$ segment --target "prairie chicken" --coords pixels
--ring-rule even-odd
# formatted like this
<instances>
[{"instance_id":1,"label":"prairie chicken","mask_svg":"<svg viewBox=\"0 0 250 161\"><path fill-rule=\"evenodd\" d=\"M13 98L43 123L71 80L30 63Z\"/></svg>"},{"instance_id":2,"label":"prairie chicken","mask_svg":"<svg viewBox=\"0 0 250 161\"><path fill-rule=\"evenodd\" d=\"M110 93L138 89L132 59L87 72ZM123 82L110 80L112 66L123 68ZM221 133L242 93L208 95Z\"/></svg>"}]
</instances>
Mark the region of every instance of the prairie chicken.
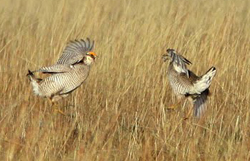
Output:
<instances>
[{"instance_id":1,"label":"prairie chicken","mask_svg":"<svg viewBox=\"0 0 250 161\"><path fill-rule=\"evenodd\" d=\"M32 72L29 69L27 76L29 77L31 84L33 88L33 91L36 95L49 98L53 103L63 97L67 96L77 88L85 81L88 76L90 69L91 64L95 61L96 55L94 52L91 52L94 46L94 40L92 43L87 37L87 41L83 40L78 40L72 41L68 44L64 50L62 56L58 60L56 64L48 67L43 67L39 69ZM38 72L45 74L51 74L47 78L42 79L35 77L34 73Z\"/></svg>"},{"instance_id":2,"label":"prairie chicken","mask_svg":"<svg viewBox=\"0 0 250 161\"><path fill-rule=\"evenodd\" d=\"M193 104L194 114L195 117L199 117L202 115L206 108L206 104L207 98L209 94L209 88L211 84L211 82L216 73L216 69L215 67L211 67L205 74L201 76L197 76L191 71L187 69L187 65L191 64L191 62L182 56L176 53L177 52L173 49L167 49L167 54L163 54L163 60L165 61L169 59L170 59L170 63L167 72L168 79L172 88L173 92L178 96L178 98L188 97L192 99Z\"/></svg>"}]
</instances>

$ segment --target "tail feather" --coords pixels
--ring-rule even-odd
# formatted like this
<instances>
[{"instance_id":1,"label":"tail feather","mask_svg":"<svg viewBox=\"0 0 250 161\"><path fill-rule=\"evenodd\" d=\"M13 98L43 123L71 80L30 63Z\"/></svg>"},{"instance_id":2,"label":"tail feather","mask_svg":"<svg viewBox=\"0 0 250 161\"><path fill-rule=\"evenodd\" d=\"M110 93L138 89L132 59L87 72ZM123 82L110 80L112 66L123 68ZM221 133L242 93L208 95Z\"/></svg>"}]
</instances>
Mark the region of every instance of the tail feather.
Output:
<instances>
[{"instance_id":1,"label":"tail feather","mask_svg":"<svg viewBox=\"0 0 250 161\"><path fill-rule=\"evenodd\" d=\"M212 80L216 73L216 69L215 67L211 67L201 78L194 83L194 87L196 92L199 94L201 93L210 87L211 83Z\"/></svg>"},{"instance_id":2,"label":"tail feather","mask_svg":"<svg viewBox=\"0 0 250 161\"><path fill-rule=\"evenodd\" d=\"M30 77L28 78L30 79L35 76L34 75L30 70L28 70L28 74L26 76Z\"/></svg>"},{"instance_id":3,"label":"tail feather","mask_svg":"<svg viewBox=\"0 0 250 161\"><path fill-rule=\"evenodd\" d=\"M29 70L28 69L28 74L25 76L28 76L31 82L32 80L37 82L38 83L42 81L42 79L38 78L35 77L34 73Z\"/></svg>"},{"instance_id":4,"label":"tail feather","mask_svg":"<svg viewBox=\"0 0 250 161\"><path fill-rule=\"evenodd\" d=\"M33 88L33 92L37 95L41 95L40 94L39 85L40 87L39 82L43 79L36 78L33 73L33 71L32 73L29 69L28 72L27 76L29 77L31 84Z\"/></svg>"}]
</instances>

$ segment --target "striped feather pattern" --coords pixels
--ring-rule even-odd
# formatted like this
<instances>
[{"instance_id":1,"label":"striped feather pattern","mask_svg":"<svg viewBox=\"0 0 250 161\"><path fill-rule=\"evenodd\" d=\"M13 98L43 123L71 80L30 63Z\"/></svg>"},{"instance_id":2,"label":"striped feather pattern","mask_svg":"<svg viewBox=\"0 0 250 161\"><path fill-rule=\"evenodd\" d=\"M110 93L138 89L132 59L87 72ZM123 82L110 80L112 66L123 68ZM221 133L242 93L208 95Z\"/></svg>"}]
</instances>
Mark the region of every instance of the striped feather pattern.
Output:
<instances>
[{"instance_id":1,"label":"striped feather pattern","mask_svg":"<svg viewBox=\"0 0 250 161\"><path fill-rule=\"evenodd\" d=\"M168 53L164 55L163 56L164 61L168 59L166 57L170 57L170 63L168 69L168 77L169 81L174 93L177 95L185 96L186 97L190 97L193 99L194 115L194 116L199 117L203 114L206 109L206 103L209 91L208 89L210 86L212 80L216 73L216 71L215 67L210 68L204 75L200 77L196 76L193 72L187 69L186 65L192 64L191 63L191 62L182 56L178 54L172 49L168 49L167 51Z\"/></svg>"},{"instance_id":2,"label":"striped feather pattern","mask_svg":"<svg viewBox=\"0 0 250 161\"><path fill-rule=\"evenodd\" d=\"M172 88L174 93L178 95L184 95L190 91L190 87L192 86L190 82L186 81L181 77L179 73L175 71L173 65L170 65L168 69L168 79Z\"/></svg>"},{"instance_id":3,"label":"striped feather pattern","mask_svg":"<svg viewBox=\"0 0 250 161\"><path fill-rule=\"evenodd\" d=\"M48 67L43 67L37 70L33 71L33 73L35 72L50 73L61 73L70 72L72 70L73 66L71 65L60 64L56 64Z\"/></svg>"},{"instance_id":4,"label":"striped feather pattern","mask_svg":"<svg viewBox=\"0 0 250 161\"><path fill-rule=\"evenodd\" d=\"M171 63L172 63L175 69L178 73L184 73L188 76L186 77L189 77L189 73L187 68L186 65L187 63L187 65L191 64L191 62L182 56L177 54L175 50L173 49L167 49L168 55L171 59Z\"/></svg>"},{"instance_id":5,"label":"striped feather pattern","mask_svg":"<svg viewBox=\"0 0 250 161\"><path fill-rule=\"evenodd\" d=\"M88 37L86 41L82 39L80 40L71 41L66 47L63 52L62 56L58 59L57 64L74 64L82 60L82 59L86 54L88 52L92 50L94 46L94 41L91 42L89 38Z\"/></svg>"},{"instance_id":6,"label":"striped feather pattern","mask_svg":"<svg viewBox=\"0 0 250 161\"><path fill-rule=\"evenodd\" d=\"M34 93L40 96L47 97L51 99L52 101L56 101L63 97L65 97L77 88L85 81L88 76L90 69L91 64L95 61L96 53L90 52L94 46L94 41L92 42L87 37L87 40L77 40L73 41L68 44L63 52L62 56L61 56L56 64L51 66L41 68L32 72L30 70L27 75L30 79L33 89ZM34 74L32 74L36 72L45 73L51 74L49 76L43 79L36 78Z\"/></svg>"},{"instance_id":7,"label":"striped feather pattern","mask_svg":"<svg viewBox=\"0 0 250 161\"><path fill-rule=\"evenodd\" d=\"M49 77L45 78L39 85L39 90L41 94L40 93L41 96L50 97L54 95L59 95L66 94L73 91L83 83L87 77L89 73L89 70L90 66L84 65L80 64L82 65L78 65L75 67L69 72L54 74Z\"/></svg>"}]
</instances>

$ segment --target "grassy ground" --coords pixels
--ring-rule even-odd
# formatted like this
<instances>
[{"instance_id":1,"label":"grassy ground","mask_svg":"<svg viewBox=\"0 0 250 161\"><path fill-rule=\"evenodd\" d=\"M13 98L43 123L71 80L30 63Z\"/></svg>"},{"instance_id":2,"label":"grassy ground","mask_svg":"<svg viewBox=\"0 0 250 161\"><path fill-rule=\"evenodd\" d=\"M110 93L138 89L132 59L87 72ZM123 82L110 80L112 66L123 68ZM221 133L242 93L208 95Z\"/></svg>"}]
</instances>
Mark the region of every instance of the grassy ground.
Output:
<instances>
[{"instance_id":1,"label":"grassy ground","mask_svg":"<svg viewBox=\"0 0 250 161\"><path fill-rule=\"evenodd\" d=\"M89 0L55 1L46 0L40 1L2 0L0 7L0 114L0 156L1 160L145 160L250 160L250 129L249 125L250 83L249 73L250 63L250 22L249 1L205 0L175 0L146 0L101 0L93 1ZM94 39L96 43L94 51L99 55L86 82L70 96L59 103L59 107L72 117L67 117L54 113L46 99L39 98L33 94L26 75L28 69L32 70L55 63L68 41L87 37ZM173 48L178 50L194 64L189 67L198 74L202 74L213 65L217 68L217 74L212 83L209 107L204 119L200 121L192 119L184 121L183 116L186 110L181 105L176 111L166 111L167 107L175 102L174 98L166 78L167 63L162 62L161 57L167 48Z\"/></svg>"}]
</instances>

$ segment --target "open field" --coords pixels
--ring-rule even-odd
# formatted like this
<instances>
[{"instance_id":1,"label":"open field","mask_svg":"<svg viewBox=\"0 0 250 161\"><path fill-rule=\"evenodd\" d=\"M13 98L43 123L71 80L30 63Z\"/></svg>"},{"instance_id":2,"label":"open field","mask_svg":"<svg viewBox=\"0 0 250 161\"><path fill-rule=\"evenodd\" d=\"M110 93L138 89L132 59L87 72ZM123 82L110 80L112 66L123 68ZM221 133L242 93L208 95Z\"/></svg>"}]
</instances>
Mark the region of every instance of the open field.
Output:
<instances>
[{"instance_id":1,"label":"open field","mask_svg":"<svg viewBox=\"0 0 250 161\"><path fill-rule=\"evenodd\" d=\"M250 20L249 1L205 0L157 0L120 0L89 0L55 1L45 0L41 1L27 0L2 0L0 7L0 135L0 160L108 160L191 160L250 160L250 76ZM88 37L96 41L94 50L98 55L97 60L93 66L86 82L70 96L59 103L59 107L70 116L66 117L54 112L47 100L36 96L32 92L31 87L26 76L28 68L32 70L55 63L68 41ZM189 68L198 74L202 74L213 65L217 68L217 73L210 88L212 93L210 98L209 107L205 117L199 121L193 119L183 120L183 116L185 112L184 103L175 111L167 111L167 107L176 102L166 78L167 63L162 62L161 57L167 48L173 48L180 52L193 63Z\"/></svg>"}]
</instances>

